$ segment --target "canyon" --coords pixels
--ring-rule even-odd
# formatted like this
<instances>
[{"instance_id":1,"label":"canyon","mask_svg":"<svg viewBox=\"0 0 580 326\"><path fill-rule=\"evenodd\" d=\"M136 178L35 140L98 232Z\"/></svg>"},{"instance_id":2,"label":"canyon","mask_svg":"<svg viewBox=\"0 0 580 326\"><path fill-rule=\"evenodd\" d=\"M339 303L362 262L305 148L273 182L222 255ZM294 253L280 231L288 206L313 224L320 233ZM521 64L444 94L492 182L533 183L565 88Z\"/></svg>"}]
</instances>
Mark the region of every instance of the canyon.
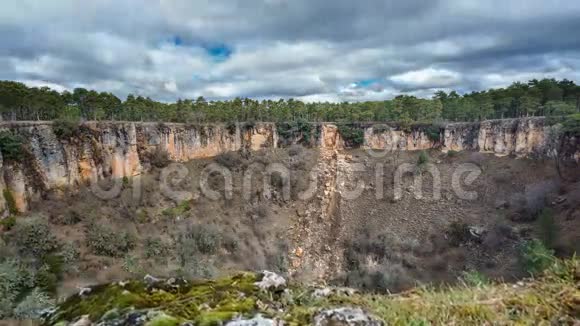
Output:
<instances>
[{"instance_id":1,"label":"canyon","mask_svg":"<svg viewBox=\"0 0 580 326\"><path fill-rule=\"evenodd\" d=\"M25 161L21 162L0 159L0 189L4 195L0 200L0 211L4 216L8 214L7 196L17 212L27 212L30 202L38 200L50 192L58 193L87 183L109 178L135 177L151 169L149 157L157 151L164 151L172 161L183 162L194 159L212 157L226 152L244 150L254 151L265 148L276 148L300 142L304 135L296 134L283 142L274 123L267 123L219 125L191 125L172 123L122 122L87 122L79 125L73 136L65 137L57 136L52 122L2 122L0 130L8 130L23 137L28 153ZM437 128L438 137L429 136L426 127L416 126L406 130L395 125L381 124L357 124L351 128L361 129L364 136L363 148L390 152L424 150L436 148L444 152L468 150L494 154L498 156L541 157L546 155L546 124L544 118L528 118L484 121L476 123L452 123ZM306 145L323 150L340 150L347 147L336 123L318 123L315 127ZM565 139L566 157L578 161L580 157L580 140L571 137Z\"/></svg>"}]
</instances>

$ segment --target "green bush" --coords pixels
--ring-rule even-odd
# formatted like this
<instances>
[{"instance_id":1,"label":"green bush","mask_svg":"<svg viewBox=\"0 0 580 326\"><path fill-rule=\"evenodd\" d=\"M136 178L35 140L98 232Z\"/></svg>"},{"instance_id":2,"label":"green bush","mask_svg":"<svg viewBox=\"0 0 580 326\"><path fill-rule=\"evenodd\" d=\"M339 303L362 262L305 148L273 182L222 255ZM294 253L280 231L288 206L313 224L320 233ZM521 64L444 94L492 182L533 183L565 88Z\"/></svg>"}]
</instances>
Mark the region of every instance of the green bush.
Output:
<instances>
[{"instance_id":1,"label":"green bush","mask_svg":"<svg viewBox=\"0 0 580 326\"><path fill-rule=\"evenodd\" d=\"M480 272L476 270L470 270L468 271L464 271L461 276L460 278L462 282L469 286L476 287L481 287L489 284L489 279L484 275Z\"/></svg>"},{"instance_id":2,"label":"green bush","mask_svg":"<svg viewBox=\"0 0 580 326\"><path fill-rule=\"evenodd\" d=\"M427 136L430 141L435 142L439 142L441 139L441 128L437 126L431 125L424 130L425 135Z\"/></svg>"},{"instance_id":3,"label":"green bush","mask_svg":"<svg viewBox=\"0 0 580 326\"><path fill-rule=\"evenodd\" d=\"M351 147L356 147L362 145L364 142L364 132L362 128L357 126L353 126L344 124L337 125L338 129L340 135L344 141L346 146Z\"/></svg>"},{"instance_id":4,"label":"green bush","mask_svg":"<svg viewBox=\"0 0 580 326\"><path fill-rule=\"evenodd\" d=\"M17 215L20 213L16 205L15 199L14 198L10 190L6 189L3 190L3 194L6 204L6 205L10 214Z\"/></svg>"},{"instance_id":5,"label":"green bush","mask_svg":"<svg viewBox=\"0 0 580 326\"><path fill-rule=\"evenodd\" d=\"M24 141L22 137L8 131L0 131L0 151L4 160L21 161L23 157L24 149Z\"/></svg>"},{"instance_id":6,"label":"green bush","mask_svg":"<svg viewBox=\"0 0 580 326\"><path fill-rule=\"evenodd\" d=\"M424 151L421 151L419 154L418 160L417 161L417 165L421 166L429 162L429 158L428 154Z\"/></svg>"},{"instance_id":7,"label":"green bush","mask_svg":"<svg viewBox=\"0 0 580 326\"><path fill-rule=\"evenodd\" d=\"M558 229L554 218L554 214L551 208L544 208L539 215L538 219L539 229L541 239L546 247L550 248L554 248L554 243L557 237Z\"/></svg>"},{"instance_id":8,"label":"green bush","mask_svg":"<svg viewBox=\"0 0 580 326\"><path fill-rule=\"evenodd\" d=\"M172 217L180 216L187 212L191 210L191 203L188 201L183 201L175 207L171 208L168 208L162 211L162 214L167 217L174 218Z\"/></svg>"},{"instance_id":9,"label":"green bush","mask_svg":"<svg viewBox=\"0 0 580 326\"><path fill-rule=\"evenodd\" d=\"M122 266L123 270L131 274L141 276L145 274L145 271L138 258L138 257L131 255L126 255L124 258Z\"/></svg>"},{"instance_id":10,"label":"green bush","mask_svg":"<svg viewBox=\"0 0 580 326\"><path fill-rule=\"evenodd\" d=\"M564 132L569 133L573 135L580 135L580 113L576 113L578 114L574 114L567 116L563 123L563 128Z\"/></svg>"},{"instance_id":11,"label":"green bush","mask_svg":"<svg viewBox=\"0 0 580 326\"><path fill-rule=\"evenodd\" d=\"M447 152L447 156L451 158L456 157L459 153L459 152L454 150L450 150Z\"/></svg>"},{"instance_id":12,"label":"green bush","mask_svg":"<svg viewBox=\"0 0 580 326\"><path fill-rule=\"evenodd\" d=\"M80 253L78 249L78 246L73 243L69 242L63 245L59 253L62 258L63 262L66 266L69 266L74 264L77 263L80 257Z\"/></svg>"},{"instance_id":13,"label":"green bush","mask_svg":"<svg viewBox=\"0 0 580 326\"><path fill-rule=\"evenodd\" d=\"M22 254L29 255L39 258L41 258L57 250L59 246L57 239L52 233L47 222L39 218L24 218L19 220L13 229L12 234L15 243Z\"/></svg>"},{"instance_id":14,"label":"green bush","mask_svg":"<svg viewBox=\"0 0 580 326\"><path fill-rule=\"evenodd\" d=\"M313 124L304 120L299 119L299 120L287 122L281 122L276 125L276 129L280 140L285 144L289 144L296 140L301 144L307 145L310 144L313 135Z\"/></svg>"},{"instance_id":15,"label":"green bush","mask_svg":"<svg viewBox=\"0 0 580 326\"><path fill-rule=\"evenodd\" d=\"M41 317L41 313L45 310L52 308L54 305L54 301L46 294L41 291L37 288L35 288L15 307L14 312L14 318L21 320L37 320Z\"/></svg>"},{"instance_id":16,"label":"green bush","mask_svg":"<svg viewBox=\"0 0 580 326\"><path fill-rule=\"evenodd\" d=\"M156 259L163 258L168 256L170 252L170 246L162 241L161 239L157 238L146 238L143 247L144 255L146 259L152 258Z\"/></svg>"},{"instance_id":17,"label":"green bush","mask_svg":"<svg viewBox=\"0 0 580 326\"><path fill-rule=\"evenodd\" d=\"M215 254L221 245L222 237L218 230L212 226L202 225L193 225L188 227L186 231L179 235L177 241L177 254L182 265L187 265L190 260L197 255L202 254Z\"/></svg>"},{"instance_id":18,"label":"green bush","mask_svg":"<svg viewBox=\"0 0 580 326\"><path fill-rule=\"evenodd\" d=\"M521 257L522 266L524 270L532 275L538 275L540 274L552 265L555 261L554 251L547 248L540 240L534 239L524 243L521 248Z\"/></svg>"},{"instance_id":19,"label":"green bush","mask_svg":"<svg viewBox=\"0 0 580 326\"><path fill-rule=\"evenodd\" d=\"M79 135L80 129L80 125L79 121L71 119L58 119L53 121L53 131L59 139L70 139L75 137Z\"/></svg>"},{"instance_id":20,"label":"green bush","mask_svg":"<svg viewBox=\"0 0 580 326\"><path fill-rule=\"evenodd\" d=\"M5 260L0 262L0 320L14 318L13 310L18 303L19 299L33 288L35 284L34 279L34 274L21 262L17 260Z\"/></svg>"},{"instance_id":21,"label":"green bush","mask_svg":"<svg viewBox=\"0 0 580 326\"><path fill-rule=\"evenodd\" d=\"M10 231L16 224L16 218L13 216L8 216L8 217L1 219L0 220L0 228L4 230L5 231Z\"/></svg>"},{"instance_id":22,"label":"green bush","mask_svg":"<svg viewBox=\"0 0 580 326\"><path fill-rule=\"evenodd\" d=\"M86 243L93 253L99 255L113 257L122 257L135 247L135 239L130 233L122 231L115 231L109 227L93 223L88 226L85 231Z\"/></svg>"}]
</instances>

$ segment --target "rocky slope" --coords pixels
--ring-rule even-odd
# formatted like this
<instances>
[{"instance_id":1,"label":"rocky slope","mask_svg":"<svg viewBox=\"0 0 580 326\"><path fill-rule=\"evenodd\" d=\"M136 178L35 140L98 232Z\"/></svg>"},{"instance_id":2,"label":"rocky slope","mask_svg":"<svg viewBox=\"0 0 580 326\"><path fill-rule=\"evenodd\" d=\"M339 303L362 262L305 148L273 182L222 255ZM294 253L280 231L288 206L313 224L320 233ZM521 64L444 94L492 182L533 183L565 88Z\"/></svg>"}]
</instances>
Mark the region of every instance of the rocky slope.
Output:
<instances>
[{"instance_id":1,"label":"rocky slope","mask_svg":"<svg viewBox=\"0 0 580 326\"><path fill-rule=\"evenodd\" d=\"M17 122L1 124L0 130L7 130L23 136L27 150L24 161L0 160L0 188L4 196L0 197L0 210L5 217L9 210L23 212L27 211L30 202L68 188L74 188L80 184L110 178L120 178L137 176L150 168L156 152L163 151L174 161L184 161L242 149L253 150L276 147L282 143L275 124L263 123L252 125L214 125L196 126L179 124L110 122L100 123L89 122L77 127L72 136L65 136L57 132L51 122ZM503 155L529 156L542 154L545 150L545 134L544 119L540 118L517 119L484 121L480 123L467 123L451 124L433 131L420 126L408 131L396 126L356 125L364 135L364 147L375 150L402 151L420 150L437 147L444 151L478 150ZM318 127L320 131L309 144L328 150L342 149L346 145L336 125L325 123ZM566 139L569 156L580 159L580 144L576 138ZM296 138L283 143L297 143Z\"/></svg>"},{"instance_id":2,"label":"rocky slope","mask_svg":"<svg viewBox=\"0 0 580 326\"><path fill-rule=\"evenodd\" d=\"M147 275L143 281L127 281L81 289L81 293L71 297L46 315L45 324L52 325L288 325L484 325L564 324L575 325L580 317L580 268L578 260L558 262L540 279L525 280L512 285L507 284L467 283L461 286L439 290L417 289L403 294L386 296L360 293L352 289L338 288L316 288L287 284L284 278L269 272L258 274L245 273L213 281L188 281L180 279L161 280Z\"/></svg>"}]
</instances>

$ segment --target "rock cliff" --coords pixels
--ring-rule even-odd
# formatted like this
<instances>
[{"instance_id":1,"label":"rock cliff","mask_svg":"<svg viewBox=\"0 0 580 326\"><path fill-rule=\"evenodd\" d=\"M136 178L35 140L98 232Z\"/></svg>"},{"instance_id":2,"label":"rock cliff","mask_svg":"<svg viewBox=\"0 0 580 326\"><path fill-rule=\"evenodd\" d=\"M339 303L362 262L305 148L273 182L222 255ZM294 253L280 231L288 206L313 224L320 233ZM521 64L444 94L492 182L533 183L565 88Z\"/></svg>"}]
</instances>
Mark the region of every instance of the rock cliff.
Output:
<instances>
[{"instance_id":1,"label":"rock cliff","mask_svg":"<svg viewBox=\"0 0 580 326\"><path fill-rule=\"evenodd\" d=\"M136 176L150 169L153 154L163 150L173 161L185 161L243 149L254 150L277 147L281 143L274 123L261 123L253 125L191 125L163 123L107 122L88 122L76 127L72 135L64 135L56 131L52 122L13 122L0 125L0 130L8 130L21 136L25 143L26 153L23 160L17 161L0 159L0 189L4 195L0 197L0 211L7 215L9 210L23 212L27 210L30 202L45 196L50 192L57 193L67 188L74 188L81 184L109 178L119 178ZM381 125L359 126L364 138L364 147L379 150L418 150L438 148L444 151L475 150L503 155L532 156L544 153L545 133L544 118L516 119L484 121L480 123L456 123L441 127L414 127L408 130L395 126ZM324 149L340 150L346 146L337 126L331 123L323 123L316 129L320 130L312 144ZM570 157L580 159L580 140L571 137L566 142Z\"/></svg>"}]
</instances>

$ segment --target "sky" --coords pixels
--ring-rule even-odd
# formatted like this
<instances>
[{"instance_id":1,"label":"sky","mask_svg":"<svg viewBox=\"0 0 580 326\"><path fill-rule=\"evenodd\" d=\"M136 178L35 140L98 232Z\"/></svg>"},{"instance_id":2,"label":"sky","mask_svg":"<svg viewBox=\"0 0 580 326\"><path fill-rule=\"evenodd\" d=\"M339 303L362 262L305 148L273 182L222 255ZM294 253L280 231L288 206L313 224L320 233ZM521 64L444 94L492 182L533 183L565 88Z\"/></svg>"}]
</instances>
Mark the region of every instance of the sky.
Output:
<instances>
[{"instance_id":1,"label":"sky","mask_svg":"<svg viewBox=\"0 0 580 326\"><path fill-rule=\"evenodd\" d=\"M0 6L0 80L17 80L32 86L48 86L59 91L79 87L111 92L124 99L130 93L165 101L202 96L214 100L248 97L259 99L293 98L308 101L348 102L389 99L400 94L430 97L437 90L456 90L462 93L506 86L515 81L526 81L533 78L565 78L580 82L580 0L400 0L83 0L3 0Z\"/></svg>"}]
</instances>

